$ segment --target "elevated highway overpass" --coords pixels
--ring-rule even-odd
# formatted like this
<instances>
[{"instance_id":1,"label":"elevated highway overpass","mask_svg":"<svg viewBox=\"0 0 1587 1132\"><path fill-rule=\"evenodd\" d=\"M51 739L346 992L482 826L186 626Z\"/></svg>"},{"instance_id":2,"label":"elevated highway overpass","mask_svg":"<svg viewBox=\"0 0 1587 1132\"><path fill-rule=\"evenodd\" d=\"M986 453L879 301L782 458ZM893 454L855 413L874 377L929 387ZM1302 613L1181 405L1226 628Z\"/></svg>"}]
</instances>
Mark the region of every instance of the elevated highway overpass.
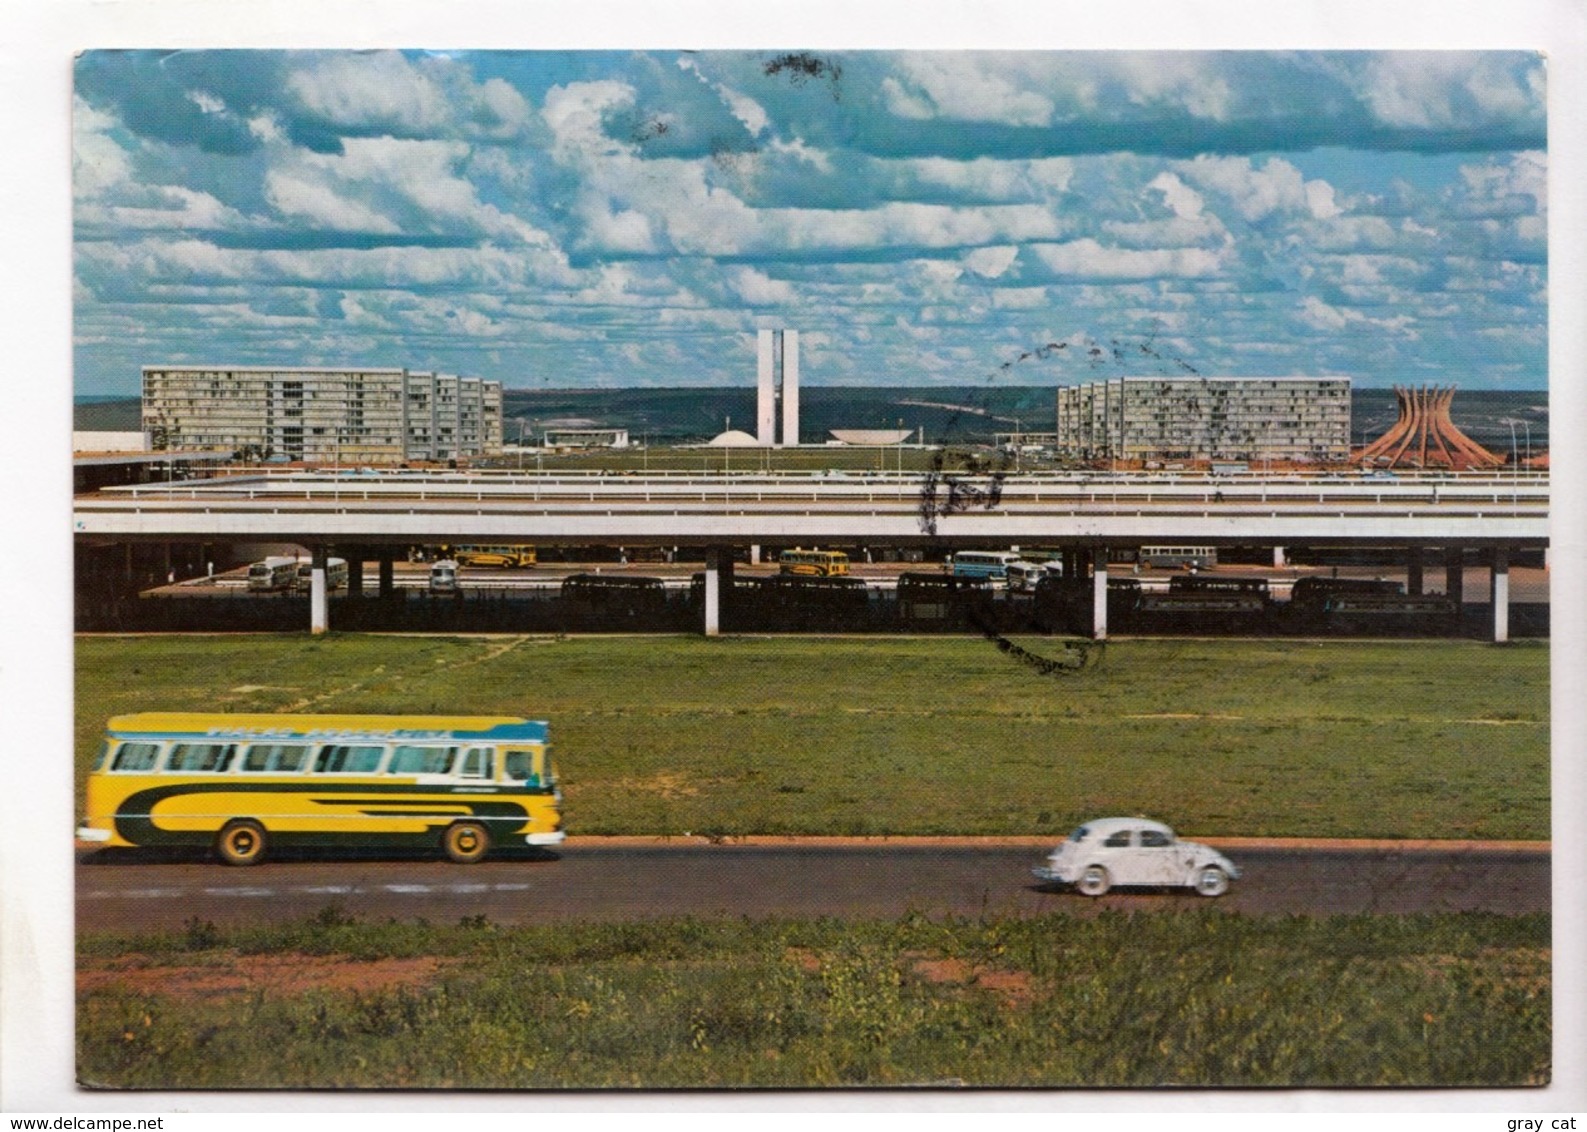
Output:
<instances>
[{"instance_id":1,"label":"elevated highway overpass","mask_svg":"<svg viewBox=\"0 0 1587 1132\"><path fill-rule=\"evenodd\" d=\"M1483 549L1492 563L1496 640L1506 637L1507 557L1516 550L1548 547L1548 480L1536 474L1423 474L1406 476L1250 475L1231 476L1052 473L994 474L849 473L631 474L504 472L448 473L358 473L344 470L245 475L108 489L73 500L73 531L83 541L291 542L308 546L320 562L334 547L390 561L396 548L417 544L519 542L538 544L706 547L706 632L714 632L721 575L731 572L732 547L766 544L970 547L1063 546L1083 554L1095 585L1097 629L1105 636L1107 549L1161 544L1402 547L1417 585L1424 551ZM315 602L314 627L323 627L323 593Z\"/></svg>"}]
</instances>

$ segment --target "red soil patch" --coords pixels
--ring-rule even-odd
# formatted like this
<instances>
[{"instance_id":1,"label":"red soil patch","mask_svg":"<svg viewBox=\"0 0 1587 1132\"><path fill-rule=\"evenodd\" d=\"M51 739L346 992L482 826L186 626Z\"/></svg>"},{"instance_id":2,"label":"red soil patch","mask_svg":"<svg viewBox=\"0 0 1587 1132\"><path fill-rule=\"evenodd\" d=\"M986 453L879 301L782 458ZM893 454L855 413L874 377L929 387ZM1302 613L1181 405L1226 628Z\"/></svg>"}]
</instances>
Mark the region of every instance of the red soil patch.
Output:
<instances>
[{"instance_id":1,"label":"red soil patch","mask_svg":"<svg viewBox=\"0 0 1587 1132\"><path fill-rule=\"evenodd\" d=\"M1010 1006L1028 1003L1034 996L1031 977L1027 972L996 970L976 967L960 959L948 957L932 958L916 955L911 957L911 970L919 977L930 983L950 983L981 988L998 993Z\"/></svg>"},{"instance_id":2,"label":"red soil patch","mask_svg":"<svg viewBox=\"0 0 1587 1132\"><path fill-rule=\"evenodd\" d=\"M950 957L930 957L917 953L907 953L903 958L907 961L909 971L926 982L936 984L951 984L990 990L1000 995L1008 1006L1022 1005L1034 999L1031 976L1027 972L998 970L977 967L961 959ZM806 973L818 973L822 967L822 957L806 948L789 947L786 953L788 959Z\"/></svg>"},{"instance_id":3,"label":"red soil patch","mask_svg":"<svg viewBox=\"0 0 1587 1132\"><path fill-rule=\"evenodd\" d=\"M225 964L160 964L132 955L78 969L77 986L80 993L111 988L181 998L214 998L262 992L287 995L313 990L365 992L426 984L444 967L456 961L432 956L359 960L345 957L290 955L235 955Z\"/></svg>"}]
</instances>

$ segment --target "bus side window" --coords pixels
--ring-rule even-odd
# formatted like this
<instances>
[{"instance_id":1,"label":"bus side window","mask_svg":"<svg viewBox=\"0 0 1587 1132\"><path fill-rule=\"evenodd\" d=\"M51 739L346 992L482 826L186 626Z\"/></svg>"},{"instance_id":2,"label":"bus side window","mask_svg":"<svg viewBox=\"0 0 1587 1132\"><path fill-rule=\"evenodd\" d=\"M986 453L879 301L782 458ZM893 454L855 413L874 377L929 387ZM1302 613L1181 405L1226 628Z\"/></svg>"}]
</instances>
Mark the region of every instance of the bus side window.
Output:
<instances>
[{"instance_id":1,"label":"bus side window","mask_svg":"<svg viewBox=\"0 0 1587 1132\"><path fill-rule=\"evenodd\" d=\"M504 756L504 775L508 781L521 782L528 787L540 787L541 779L535 768L535 752L531 750L508 750Z\"/></svg>"},{"instance_id":2,"label":"bus side window","mask_svg":"<svg viewBox=\"0 0 1587 1132\"><path fill-rule=\"evenodd\" d=\"M386 773L397 774L446 774L450 770L456 755L457 748L399 745L395 749Z\"/></svg>"},{"instance_id":3,"label":"bus side window","mask_svg":"<svg viewBox=\"0 0 1587 1132\"><path fill-rule=\"evenodd\" d=\"M225 770L236 747L220 744L203 744L179 743L173 745L166 769L171 772L217 772Z\"/></svg>"},{"instance_id":4,"label":"bus side window","mask_svg":"<svg viewBox=\"0 0 1587 1132\"><path fill-rule=\"evenodd\" d=\"M112 769L119 771L146 771L154 769L158 761L159 744L151 742L128 742L121 745L115 757Z\"/></svg>"},{"instance_id":5,"label":"bus side window","mask_svg":"<svg viewBox=\"0 0 1587 1132\"><path fill-rule=\"evenodd\" d=\"M371 773L378 769L385 749L379 746L327 745L321 749L315 768L316 773Z\"/></svg>"},{"instance_id":6,"label":"bus side window","mask_svg":"<svg viewBox=\"0 0 1587 1132\"><path fill-rule=\"evenodd\" d=\"M110 742L108 739L102 741L90 769L97 772L105 768L107 756L110 750Z\"/></svg>"},{"instance_id":7,"label":"bus side window","mask_svg":"<svg viewBox=\"0 0 1587 1132\"><path fill-rule=\"evenodd\" d=\"M467 749L460 772L461 776L467 778L493 778L493 749L481 747Z\"/></svg>"},{"instance_id":8,"label":"bus side window","mask_svg":"<svg viewBox=\"0 0 1587 1132\"><path fill-rule=\"evenodd\" d=\"M295 772L302 768L307 748L301 745L255 744L248 748L240 767L244 772Z\"/></svg>"}]
</instances>

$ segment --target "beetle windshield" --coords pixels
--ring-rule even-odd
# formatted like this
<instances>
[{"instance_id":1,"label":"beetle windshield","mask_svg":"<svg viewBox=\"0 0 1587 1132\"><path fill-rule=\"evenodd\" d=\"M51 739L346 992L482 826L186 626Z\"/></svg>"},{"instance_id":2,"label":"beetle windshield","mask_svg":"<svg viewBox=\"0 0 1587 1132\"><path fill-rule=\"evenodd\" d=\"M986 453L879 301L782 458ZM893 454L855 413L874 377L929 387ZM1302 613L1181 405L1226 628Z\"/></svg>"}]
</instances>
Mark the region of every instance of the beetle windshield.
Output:
<instances>
[{"instance_id":1,"label":"beetle windshield","mask_svg":"<svg viewBox=\"0 0 1587 1132\"><path fill-rule=\"evenodd\" d=\"M1072 833L1069 840L1075 843L1083 842L1089 834L1089 828L1085 826L1081 826Z\"/></svg>"}]
</instances>

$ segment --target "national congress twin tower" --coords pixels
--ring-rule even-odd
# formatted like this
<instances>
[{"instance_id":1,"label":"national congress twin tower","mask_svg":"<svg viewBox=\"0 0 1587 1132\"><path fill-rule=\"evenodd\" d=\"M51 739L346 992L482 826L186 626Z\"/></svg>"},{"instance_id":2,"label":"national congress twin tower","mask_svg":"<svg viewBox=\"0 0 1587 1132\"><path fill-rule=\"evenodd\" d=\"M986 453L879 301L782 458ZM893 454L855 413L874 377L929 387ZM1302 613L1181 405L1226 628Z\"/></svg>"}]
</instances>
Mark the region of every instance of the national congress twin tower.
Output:
<instances>
[{"instance_id":1,"label":"national congress twin tower","mask_svg":"<svg viewBox=\"0 0 1587 1132\"><path fill-rule=\"evenodd\" d=\"M397 368L297 368L229 366L147 366L143 367L142 428L151 435L152 448L229 450L250 459L385 464L410 461L446 461L457 457L498 453L502 446L502 389L501 382Z\"/></svg>"}]
</instances>

